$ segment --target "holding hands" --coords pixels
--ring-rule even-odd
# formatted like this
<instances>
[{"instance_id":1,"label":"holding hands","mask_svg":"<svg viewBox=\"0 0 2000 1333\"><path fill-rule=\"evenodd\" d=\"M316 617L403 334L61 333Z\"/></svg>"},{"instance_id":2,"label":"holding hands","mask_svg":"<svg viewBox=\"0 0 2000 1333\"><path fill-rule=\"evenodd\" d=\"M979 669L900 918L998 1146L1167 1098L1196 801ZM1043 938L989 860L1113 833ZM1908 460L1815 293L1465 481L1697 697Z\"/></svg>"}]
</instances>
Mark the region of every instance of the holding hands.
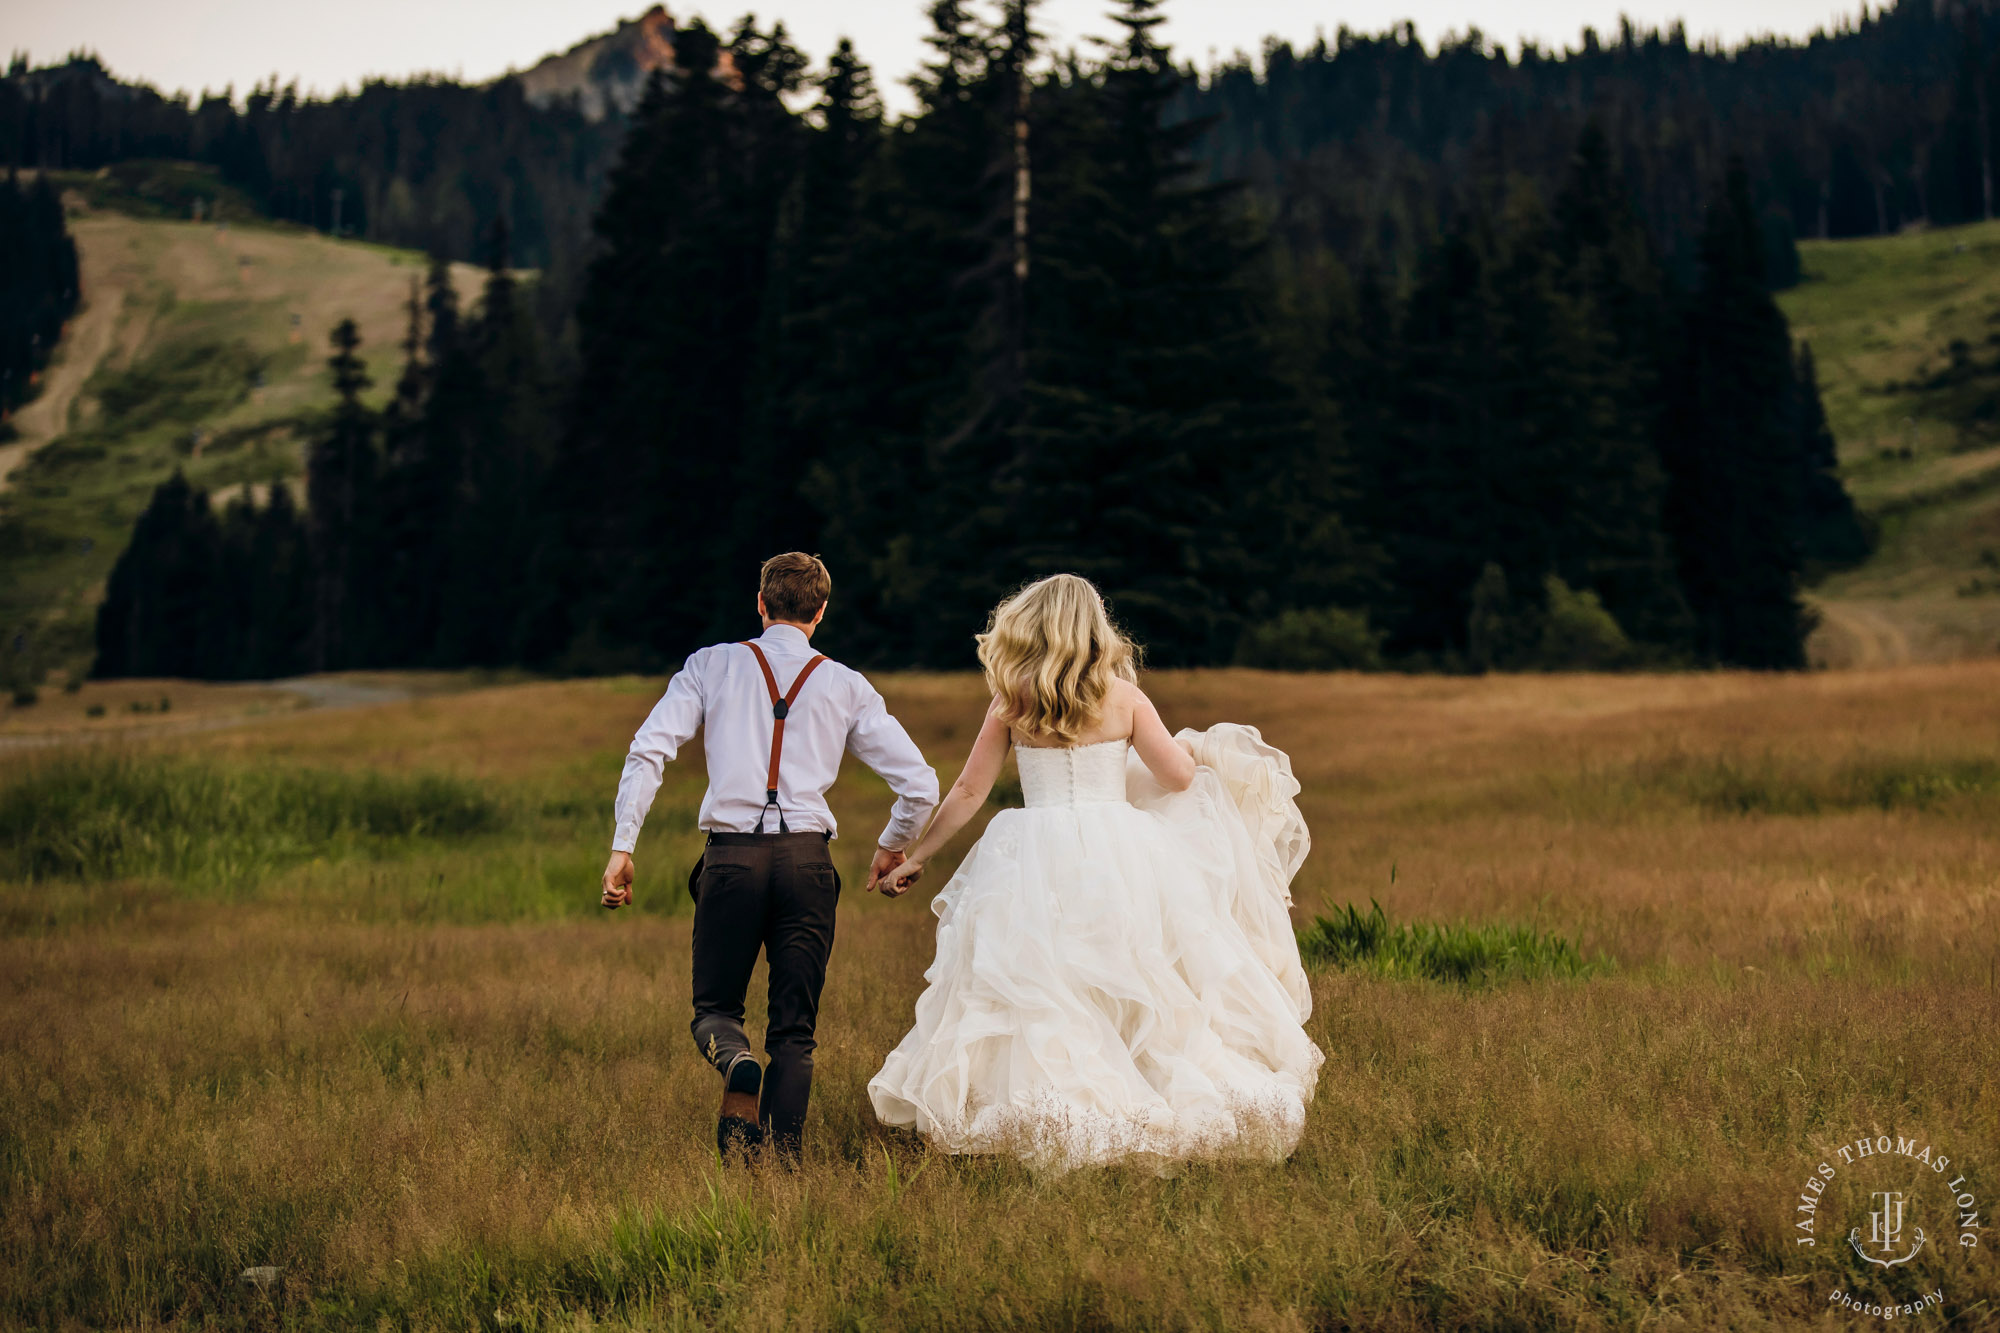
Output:
<instances>
[{"instance_id":1,"label":"holding hands","mask_svg":"<svg viewBox=\"0 0 2000 1333\"><path fill-rule=\"evenodd\" d=\"M908 860L905 852L878 846L871 866L866 888L870 891L880 890L886 898L898 897L920 878L922 871L922 862Z\"/></svg>"},{"instance_id":2,"label":"holding hands","mask_svg":"<svg viewBox=\"0 0 2000 1333\"><path fill-rule=\"evenodd\" d=\"M924 868L924 861L905 859L904 853L892 853L895 859L887 871L879 875L871 875L870 887L879 890L885 898L895 898L904 893L920 879Z\"/></svg>"}]
</instances>

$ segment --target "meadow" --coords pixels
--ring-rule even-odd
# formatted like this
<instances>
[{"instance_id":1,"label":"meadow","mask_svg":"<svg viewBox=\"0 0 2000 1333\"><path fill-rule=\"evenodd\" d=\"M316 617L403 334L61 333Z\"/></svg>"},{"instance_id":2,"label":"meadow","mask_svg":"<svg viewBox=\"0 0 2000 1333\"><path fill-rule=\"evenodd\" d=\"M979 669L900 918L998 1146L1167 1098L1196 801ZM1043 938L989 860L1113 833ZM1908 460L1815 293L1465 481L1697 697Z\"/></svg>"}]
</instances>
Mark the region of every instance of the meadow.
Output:
<instances>
[{"instance_id":1,"label":"meadow","mask_svg":"<svg viewBox=\"0 0 2000 1333\"><path fill-rule=\"evenodd\" d=\"M2000 449L1990 406L1996 387L1992 351L2000 337L2000 223L1989 222L1854 240L1800 242L1803 281L1777 296L1796 339L1811 342L1829 422L1839 443L1843 481L1879 529L1879 548L1861 568L1836 574L1813 590L1825 620L1811 647L1815 661L1840 667L1992 655L2000 641Z\"/></svg>"},{"instance_id":2,"label":"meadow","mask_svg":"<svg viewBox=\"0 0 2000 1333\"><path fill-rule=\"evenodd\" d=\"M1314 978L1313 1035L1329 1056L1302 1144L1286 1164L1034 1177L1011 1161L943 1158L873 1122L863 1085L902 1031L932 951L928 901L944 873L894 903L858 891L887 792L852 764L834 793L846 894L826 997L807 1159L797 1172L719 1165L710 1135L718 1087L687 1039L689 906L680 882L698 843L699 754L672 768L639 847L637 910L607 915L595 903L619 761L660 680L502 683L347 711L274 711L206 729L143 731L0 753L0 1323L10 1327L959 1329L1723 1328L1876 1325L1829 1299L1838 1290L1878 1304L1941 1290L1940 1326L2000 1326L2000 1281L1985 1220L1966 1249L1930 1171L1884 1156L1931 1243L1904 1267L1864 1264L1845 1242L1875 1177L1836 1154L1863 1135L1933 1144L1987 1215L2000 1184L2000 662L1805 675L1426 677L1160 673L1147 681L1171 727L1244 720L1293 755L1316 845L1295 888ZM885 675L883 691L948 779L980 720L976 678ZM1800 1186L1831 1159L1818 1244L1797 1244Z\"/></svg>"}]
</instances>

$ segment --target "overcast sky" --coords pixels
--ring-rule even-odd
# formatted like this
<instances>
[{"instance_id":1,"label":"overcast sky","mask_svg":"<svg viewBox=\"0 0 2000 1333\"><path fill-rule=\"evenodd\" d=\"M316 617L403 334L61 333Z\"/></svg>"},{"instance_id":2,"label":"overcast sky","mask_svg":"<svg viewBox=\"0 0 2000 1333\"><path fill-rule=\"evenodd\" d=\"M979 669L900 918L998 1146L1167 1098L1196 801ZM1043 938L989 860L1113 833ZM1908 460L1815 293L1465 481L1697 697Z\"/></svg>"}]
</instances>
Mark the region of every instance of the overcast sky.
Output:
<instances>
[{"instance_id":1,"label":"overcast sky","mask_svg":"<svg viewBox=\"0 0 2000 1333\"><path fill-rule=\"evenodd\" d=\"M403 76L427 70L479 81L525 66L642 12L649 0L53 0L0 0L0 40L44 65L78 48L91 48L121 77L147 81L167 91L236 88L238 96L270 73L326 94L370 75ZM1164 34L1182 58L1201 64L1239 50L1255 53L1269 34L1303 45L1343 24L1368 33L1411 19L1426 42L1473 26L1510 47L1526 36L1548 47L1574 43L1585 25L1613 31L1622 12L1649 26L1683 19L1692 38L1715 36L1732 43L1752 34L1804 35L1851 12L1819 0L1469 0L1169 0ZM697 13L719 28L752 9L766 22L781 18L804 51L821 61L839 36L852 36L896 110L910 102L900 83L923 59L924 0L702 0L668 5L677 18ZM1045 0L1040 26L1064 47L1110 31L1107 0Z\"/></svg>"}]
</instances>

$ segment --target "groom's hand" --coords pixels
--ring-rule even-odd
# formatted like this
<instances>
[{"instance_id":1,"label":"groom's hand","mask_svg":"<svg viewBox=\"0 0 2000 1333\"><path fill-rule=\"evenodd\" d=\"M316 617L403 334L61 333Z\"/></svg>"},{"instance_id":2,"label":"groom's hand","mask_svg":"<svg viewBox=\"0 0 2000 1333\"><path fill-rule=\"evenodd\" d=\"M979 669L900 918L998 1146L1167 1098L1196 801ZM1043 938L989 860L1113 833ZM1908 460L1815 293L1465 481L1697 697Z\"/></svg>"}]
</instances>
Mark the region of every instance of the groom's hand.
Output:
<instances>
[{"instance_id":1,"label":"groom's hand","mask_svg":"<svg viewBox=\"0 0 2000 1333\"><path fill-rule=\"evenodd\" d=\"M611 855L603 875L602 884L602 905L613 910L632 902L633 864L630 853L615 850Z\"/></svg>"},{"instance_id":2,"label":"groom's hand","mask_svg":"<svg viewBox=\"0 0 2000 1333\"><path fill-rule=\"evenodd\" d=\"M879 879L878 889L884 897L893 899L902 895L921 877L924 867L922 862L904 860L902 864L893 868Z\"/></svg>"},{"instance_id":3,"label":"groom's hand","mask_svg":"<svg viewBox=\"0 0 2000 1333\"><path fill-rule=\"evenodd\" d=\"M905 852L878 846L873 859L865 888L866 892L875 890L882 879L904 863L906 856Z\"/></svg>"}]
</instances>

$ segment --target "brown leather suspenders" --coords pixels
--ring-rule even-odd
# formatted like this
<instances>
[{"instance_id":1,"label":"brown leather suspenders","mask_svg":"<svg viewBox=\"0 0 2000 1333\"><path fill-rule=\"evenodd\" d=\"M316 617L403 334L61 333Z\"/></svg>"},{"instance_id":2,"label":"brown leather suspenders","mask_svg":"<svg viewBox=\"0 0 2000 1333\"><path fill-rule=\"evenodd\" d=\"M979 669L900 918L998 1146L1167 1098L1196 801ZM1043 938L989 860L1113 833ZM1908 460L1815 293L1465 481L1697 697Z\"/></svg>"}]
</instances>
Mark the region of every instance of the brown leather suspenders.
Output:
<instances>
[{"instance_id":1,"label":"brown leather suspenders","mask_svg":"<svg viewBox=\"0 0 2000 1333\"><path fill-rule=\"evenodd\" d=\"M765 810L778 809L778 832L789 833L782 810L778 805L779 772L786 718L804 683L817 666L826 660L825 655L816 655L805 664L793 682L789 691L781 696L774 674L767 658L755 641L744 641L744 645L753 652L764 676L773 709L774 725L767 780L767 799ZM757 832L764 833L765 816L761 811Z\"/></svg>"}]
</instances>

